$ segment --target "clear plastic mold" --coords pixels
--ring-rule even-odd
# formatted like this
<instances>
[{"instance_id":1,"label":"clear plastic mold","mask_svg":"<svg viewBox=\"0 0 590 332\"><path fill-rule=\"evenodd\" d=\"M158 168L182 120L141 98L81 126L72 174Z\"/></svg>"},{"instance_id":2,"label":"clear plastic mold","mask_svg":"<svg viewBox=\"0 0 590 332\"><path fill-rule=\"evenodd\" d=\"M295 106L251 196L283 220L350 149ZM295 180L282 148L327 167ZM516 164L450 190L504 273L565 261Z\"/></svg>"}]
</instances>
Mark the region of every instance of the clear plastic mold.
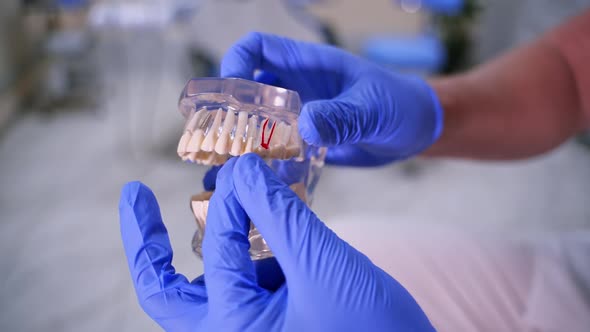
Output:
<instances>
[{"instance_id":1,"label":"clear plastic mold","mask_svg":"<svg viewBox=\"0 0 590 332\"><path fill-rule=\"evenodd\" d=\"M177 149L179 157L188 162L206 165L221 165L231 157L249 153L255 153L261 156L282 180L303 200L310 206L314 190L319 178L325 155L326 149L307 145L300 137L296 126L301 106L299 95L295 91L237 78L197 78L189 81L180 96L179 109L186 119L186 124ZM192 243L193 251L202 258L201 246L206 224L208 205L212 192L205 192L191 197L191 209L197 222L197 229ZM252 259L260 259L270 257L272 253L255 227L251 225L249 236L251 246L250 251Z\"/></svg>"}]
</instances>

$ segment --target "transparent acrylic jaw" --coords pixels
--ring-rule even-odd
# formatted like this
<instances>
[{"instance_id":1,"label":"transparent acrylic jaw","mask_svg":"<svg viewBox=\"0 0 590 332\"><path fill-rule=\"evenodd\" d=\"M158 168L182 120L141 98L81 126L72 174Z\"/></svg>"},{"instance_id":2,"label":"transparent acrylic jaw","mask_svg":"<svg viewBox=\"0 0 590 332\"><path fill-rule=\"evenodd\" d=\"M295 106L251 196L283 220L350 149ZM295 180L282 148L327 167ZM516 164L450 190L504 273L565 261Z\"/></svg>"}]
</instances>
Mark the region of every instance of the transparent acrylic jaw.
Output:
<instances>
[{"instance_id":1,"label":"transparent acrylic jaw","mask_svg":"<svg viewBox=\"0 0 590 332\"><path fill-rule=\"evenodd\" d=\"M191 209L194 215L197 225L197 230L194 235L192 241L192 246L193 250L198 256L202 258L202 243L206 224L209 202L213 192L203 192L203 193L191 196ZM272 253L262 236L251 222L248 237L250 244L250 255L253 260L267 258L272 256ZM303 201L307 201L307 191L303 183L297 183L290 186L290 187Z\"/></svg>"},{"instance_id":2,"label":"transparent acrylic jaw","mask_svg":"<svg viewBox=\"0 0 590 332\"><path fill-rule=\"evenodd\" d=\"M311 204L314 190L319 178L325 155L326 149L307 145L298 134L297 122L301 105L298 94L293 91L241 79L227 78L199 78L188 82L180 97L179 108L187 121L177 148L178 155L185 161L208 165L222 165L228 158L248 153L255 153L261 156L280 179L286 183L304 203ZM208 206L212 192L205 192L191 197L191 208L197 223L197 229L192 242L193 251L202 258L201 246L206 227ZM251 259L259 259L271 257L272 253L257 229L251 224L249 235Z\"/></svg>"},{"instance_id":3,"label":"transparent acrylic jaw","mask_svg":"<svg viewBox=\"0 0 590 332\"><path fill-rule=\"evenodd\" d=\"M189 81L180 98L179 107L186 119L186 124L177 149L178 154L183 160L208 165L221 165L230 157L253 152L264 158L281 159L289 159L302 156L302 141L298 134L297 125L300 103L298 95L293 91L246 80L227 78L203 78Z\"/></svg>"}]
</instances>

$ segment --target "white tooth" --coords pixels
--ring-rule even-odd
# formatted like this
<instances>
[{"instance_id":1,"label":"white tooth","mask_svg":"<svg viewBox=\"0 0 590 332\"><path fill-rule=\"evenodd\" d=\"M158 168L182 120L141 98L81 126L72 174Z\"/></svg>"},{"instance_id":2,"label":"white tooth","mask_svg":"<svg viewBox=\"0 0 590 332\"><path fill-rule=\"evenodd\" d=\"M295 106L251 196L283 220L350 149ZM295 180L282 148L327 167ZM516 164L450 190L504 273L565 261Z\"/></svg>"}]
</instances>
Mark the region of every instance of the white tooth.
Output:
<instances>
[{"instance_id":1,"label":"white tooth","mask_svg":"<svg viewBox=\"0 0 590 332\"><path fill-rule=\"evenodd\" d=\"M209 204L205 203L209 201L203 201L200 208L200 217L204 226L206 223L207 210L206 210L208 207L208 205Z\"/></svg>"},{"instance_id":2,"label":"white tooth","mask_svg":"<svg viewBox=\"0 0 590 332\"><path fill-rule=\"evenodd\" d=\"M289 159L297 157L300 155L300 147L297 145L291 145L287 147L286 146L285 159Z\"/></svg>"},{"instance_id":3,"label":"white tooth","mask_svg":"<svg viewBox=\"0 0 590 332\"><path fill-rule=\"evenodd\" d=\"M238 156L242 152L243 138L245 133L248 120L248 112L239 112L238 116L236 129L230 153L233 156Z\"/></svg>"},{"instance_id":4,"label":"white tooth","mask_svg":"<svg viewBox=\"0 0 590 332\"><path fill-rule=\"evenodd\" d=\"M191 201L191 205L192 209L194 215L197 220L200 218L200 212L202 205L202 201Z\"/></svg>"},{"instance_id":5,"label":"white tooth","mask_svg":"<svg viewBox=\"0 0 590 332\"><path fill-rule=\"evenodd\" d=\"M188 142L186 149L187 152L198 152L201 150L201 146L204 136L204 131L201 129L197 129L192 135L192 136Z\"/></svg>"},{"instance_id":6,"label":"white tooth","mask_svg":"<svg viewBox=\"0 0 590 332\"><path fill-rule=\"evenodd\" d=\"M254 138L253 137L249 137L247 140L244 151L244 155L245 153L249 153L253 151L253 142Z\"/></svg>"},{"instance_id":7,"label":"white tooth","mask_svg":"<svg viewBox=\"0 0 590 332\"><path fill-rule=\"evenodd\" d=\"M204 201L202 202L200 202L199 206L198 215L197 219L198 219L200 224L203 228L201 231L205 228L206 222L205 214L204 209Z\"/></svg>"},{"instance_id":8,"label":"white tooth","mask_svg":"<svg viewBox=\"0 0 590 332\"><path fill-rule=\"evenodd\" d=\"M270 150L262 147L263 146L259 146L254 149L256 154L258 154L261 158L265 158L270 156Z\"/></svg>"},{"instance_id":9,"label":"white tooth","mask_svg":"<svg viewBox=\"0 0 590 332\"><path fill-rule=\"evenodd\" d=\"M283 135L285 123L276 121L274 125L275 126L274 131L270 130L268 132L269 136L272 131L272 137L270 138L269 147L275 146L281 144L281 140Z\"/></svg>"},{"instance_id":10,"label":"white tooth","mask_svg":"<svg viewBox=\"0 0 590 332\"><path fill-rule=\"evenodd\" d=\"M178 154L181 158L187 151L187 145L191 137L191 133L189 131L185 131L181 137L178 144L177 151Z\"/></svg>"},{"instance_id":11,"label":"white tooth","mask_svg":"<svg viewBox=\"0 0 590 332\"><path fill-rule=\"evenodd\" d=\"M284 122L280 122L275 131L272 142L271 147L271 158L280 159L287 159L286 152L286 145L290 137L290 133L291 127Z\"/></svg>"},{"instance_id":12,"label":"white tooth","mask_svg":"<svg viewBox=\"0 0 590 332\"><path fill-rule=\"evenodd\" d=\"M291 132L292 128L290 125L283 123L281 124L285 125L283 127L282 137L280 139L280 144L286 146L289 142L289 140L291 136Z\"/></svg>"},{"instance_id":13,"label":"white tooth","mask_svg":"<svg viewBox=\"0 0 590 332\"><path fill-rule=\"evenodd\" d=\"M235 124L236 116L232 110L228 110L225 117L221 133L217 141L215 146L215 150L218 154L223 155L228 154L229 147L231 142L230 138L231 132Z\"/></svg>"},{"instance_id":14,"label":"white tooth","mask_svg":"<svg viewBox=\"0 0 590 332\"><path fill-rule=\"evenodd\" d=\"M276 145L270 148L270 158L277 159L287 159L286 156L286 147L283 145Z\"/></svg>"},{"instance_id":15,"label":"white tooth","mask_svg":"<svg viewBox=\"0 0 590 332\"><path fill-rule=\"evenodd\" d=\"M206 221L208 214L209 201L203 201L202 209L203 215L203 220Z\"/></svg>"},{"instance_id":16,"label":"white tooth","mask_svg":"<svg viewBox=\"0 0 590 332\"><path fill-rule=\"evenodd\" d=\"M244 153L252 152L254 148L254 142L257 136L257 126L258 116L254 115L252 116L251 116L248 122L247 136L246 145L244 151Z\"/></svg>"},{"instance_id":17,"label":"white tooth","mask_svg":"<svg viewBox=\"0 0 590 332\"><path fill-rule=\"evenodd\" d=\"M213 151L214 149L217 138L217 134L218 130L221 125L222 110L218 109L213 122L209 129L209 130L201 145L201 149L205 151Z\"/></svg>"},{"instance_id":18,"label":"white tooth","mask_svg":"<svg viewBox=\"0 0 590 332\"><path fill-rule=\"evenodd\" d=\"M287 159L298 157L303 158L301 148L301 139L298 132L297 122L296 122L292 124L291 133L289 140L289 142L287 145Z\"/></svg>"},{"instance_id":19,"label":"white tooth","mask_svg":"<svg viewBox=\"0 0 590 332\"><path fill-rule=\"evenodd\" d=\"M291 127L290 135L287 146L288 145L299 145L299 137L297 123L294 123Z\"/></svg>"},{"instance_id":20,"label":"white tooth","mask_svg":"<svg viewBox=\"0 0 590 332\"><path fill-rule=\"evenodd\" d=\"M195 130L199 119L200 119L201 115L203 115L206 111L205 109L201 109L193 114L189 121L187 123L185 130L192 132Z\"/></svg>"}]
</instances>

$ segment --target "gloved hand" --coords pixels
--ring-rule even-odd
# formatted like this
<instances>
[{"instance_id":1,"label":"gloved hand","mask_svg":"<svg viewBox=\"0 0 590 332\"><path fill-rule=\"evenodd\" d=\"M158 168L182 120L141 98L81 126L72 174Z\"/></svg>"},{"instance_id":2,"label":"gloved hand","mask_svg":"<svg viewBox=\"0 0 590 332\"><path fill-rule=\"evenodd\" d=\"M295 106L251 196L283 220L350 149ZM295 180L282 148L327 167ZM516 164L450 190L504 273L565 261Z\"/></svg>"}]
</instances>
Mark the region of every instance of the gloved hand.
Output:
<instances>
[{"instance_id":1,"label":"gloved hand","mask_svg":"<svg viewBox=\"0 0 590 332\"><path fill-rule=\"evenodd\" d=\"M205 174L203 178L203 186L205 191L214 191L215 189L217 175L219 171L221 168L221 166L212 166Z\"/></svg>"},{"instance_id":2,"label":"gloved hand","mask_svg":"<svg viewBox=\"0 0 590 332\"><path fill-rule=\"evenodd\" d=\"M137 182L128 184L123 190L120 206L121 231L131 273L139 301L146 312L167 331L433 331L431 324L411 295L394 279L372 263L369 259L342 240L321 222L285 183L281 182L266 164L255 154L248 154L228 161L218 173L215 192L210 201L206 231L203 246L205 275L191 282L172 268L172 249L154 196L148 188ZM254 263L250 260L248 239L249 219L253 221L273 251L287 280L274 292L260 286Z\"/></svg>"},{"instance_id":3,"label":"gloved hand","mask_svg":"<svg viewBox=\"0 0 590 332\"><path fill-rule=\"evenodd\" d=\"M361 166L375 166L410 157L423 151L439 137L443 127L443 112L437 97L427 83L419 78L395 74L339 49L329 46L296 41L268 34L251 33L232 46L222 60L221 76L254 79L255 69L274 75L277 79L277 85L299 92L304 104L299 120L299 128L302 138L312 145L333 147L328 150L327 163ZM268 75L263 75L262 79L268 83Z\"/></svg>"}]
</instances>

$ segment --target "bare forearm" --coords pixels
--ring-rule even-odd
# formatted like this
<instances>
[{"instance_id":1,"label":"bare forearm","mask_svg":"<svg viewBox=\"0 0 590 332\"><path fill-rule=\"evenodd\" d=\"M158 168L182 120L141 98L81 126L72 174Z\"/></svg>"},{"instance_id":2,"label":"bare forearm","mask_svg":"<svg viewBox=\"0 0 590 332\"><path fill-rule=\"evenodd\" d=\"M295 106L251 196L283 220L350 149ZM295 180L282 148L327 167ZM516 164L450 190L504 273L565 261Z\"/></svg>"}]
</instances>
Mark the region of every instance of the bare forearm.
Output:
<instances>
[{"instance_id":1,"label":"bare forearm","mask_svg":"<svg viewBox=\"0 0 590 332\"><path fill-rule=\"evenodd\" d=\"M588 125L588 117L585 113L585 96L589 92L584 90L580 81L586 78L588 64L577 63L569 57L566 48L573 44L559 42L571 38L580 30L590 25L586 23L590 15L589 11L581 17L587 19L573 28L557 30L531 44L512 51L491 62L464 74L443 78L432 79L431 83L440 99L445 111L445 128L440 139L426 154L433 156L445 156L484 159L511 159L528 157L545 152L557 146Z\"/></svg>"}]
</instances>

